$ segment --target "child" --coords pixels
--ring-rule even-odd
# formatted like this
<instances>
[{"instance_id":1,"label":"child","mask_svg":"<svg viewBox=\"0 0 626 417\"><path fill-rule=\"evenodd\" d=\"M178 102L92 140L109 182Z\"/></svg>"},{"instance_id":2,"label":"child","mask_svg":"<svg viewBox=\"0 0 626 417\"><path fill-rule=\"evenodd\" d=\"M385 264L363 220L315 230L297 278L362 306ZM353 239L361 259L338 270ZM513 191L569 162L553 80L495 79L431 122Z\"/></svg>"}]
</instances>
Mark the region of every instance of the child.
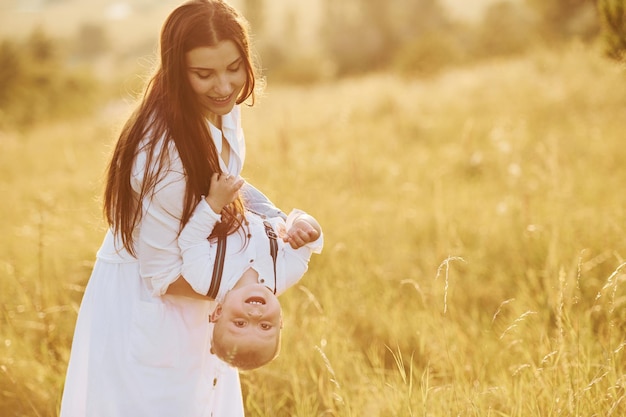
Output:
<instances>
[{"instance_id":1,"label":"child","mask_svg":"<svg viewBox=\"0 0 626 417\"><path fill-rule=\"evenodd\" d=\"M313 217L299 210L293 210L285 220L280 217L266 218L250 211L246 212L244 224L238 231L229 235L224 240L200 238L199 230L207 230L207 214L211 215L210 211L196 212L181 233L179 241L185 264L193 265L193 258L200 258L201 251L209 250L213 256L211 281L190 283L196 292L205 293L216 300L217 304L209 319L213 324L212 352L225 362L241 370L255 369L268 363L276 357L280 349L280 337L282 326L282 312L277 296L298 282L307 270L312 253L320 253L323 246L323 237L320 225ZM306 244L295 250L290 243L300 235L305 235ZM202 267L206 278L209 265L205 263ZM189 272L186 276L198 276Z\"/></svg>"}]
</instances>

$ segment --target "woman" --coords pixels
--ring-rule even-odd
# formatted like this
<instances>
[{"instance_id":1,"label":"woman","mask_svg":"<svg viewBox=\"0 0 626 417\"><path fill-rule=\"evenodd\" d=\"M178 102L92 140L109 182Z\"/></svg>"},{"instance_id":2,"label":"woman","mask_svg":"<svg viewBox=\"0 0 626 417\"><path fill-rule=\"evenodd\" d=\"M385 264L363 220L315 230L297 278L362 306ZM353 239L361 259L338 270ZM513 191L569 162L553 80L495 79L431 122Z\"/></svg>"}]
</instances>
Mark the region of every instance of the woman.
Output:
<instances>
[{"instance_id":1,"label":"woman","mask_svg":"<svg viewBox=\"0 0 626 417\"><path fill-rule=\"evenodd\" d=\"M160 65L150 82L140 105L124 126L109 166L104 202L104 211L110 228L101 247L79 311L61 407L61 417L221 416L228 417L244 416L238 373L211 355L208 316L214 305L205 295L195 293L184 279L185 270L177 238L197 207L210 208L220 220L212 230L211 237L229 234L240 227L244 205L238 190L247 187L239 176L245 158L245 146L241 127L239 104L254 97L255 77L245 22L236 10L220 0L192 0L174 10L163 25L160 42ZM257 190L247 189L255 199L249 205L277 211Z\"/></svg>"}]
</instances>

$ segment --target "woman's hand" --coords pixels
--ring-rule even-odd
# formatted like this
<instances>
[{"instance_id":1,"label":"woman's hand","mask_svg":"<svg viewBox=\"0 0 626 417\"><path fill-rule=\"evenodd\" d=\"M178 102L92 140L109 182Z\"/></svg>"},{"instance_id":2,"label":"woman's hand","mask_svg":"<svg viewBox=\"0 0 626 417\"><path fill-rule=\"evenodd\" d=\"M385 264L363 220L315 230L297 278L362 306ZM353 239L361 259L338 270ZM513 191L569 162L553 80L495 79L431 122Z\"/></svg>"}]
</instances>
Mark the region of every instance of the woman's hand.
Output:
<instances>
[{"instance_id":1,"label":"woman's hand","mask_svg":"<svg viewBox=\"0 0 626 417\"><path fill-rule=\"evenodd\" d=\"M221 212L225 206L233 202L237 197L240 189L244 183L244 179L238 176L236 177L229 174L220 173L222 174L214 173L211 179L209 191L208 195L205 199L215 213L221 213Z\"/></svg>"}]
</instances>

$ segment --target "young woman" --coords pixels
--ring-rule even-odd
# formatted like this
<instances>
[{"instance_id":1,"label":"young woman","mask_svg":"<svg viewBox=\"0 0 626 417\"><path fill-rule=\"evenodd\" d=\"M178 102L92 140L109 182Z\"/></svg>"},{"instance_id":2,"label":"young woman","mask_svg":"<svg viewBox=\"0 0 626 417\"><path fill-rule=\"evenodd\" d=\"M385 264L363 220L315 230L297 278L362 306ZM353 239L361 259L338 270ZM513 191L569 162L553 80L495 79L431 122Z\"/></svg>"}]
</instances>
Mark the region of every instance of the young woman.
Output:
<instances>
[{"instance_id":1,"label":"young woman","mask_svg":"<svg viewBox=\"0 0 626 417\"><path fill-rule=\"evenodd\" d=\"M109 166L104 201L104 212L110 228L99 251L79 312L61 407L61 417L159 417L243 416L243 405L238 374L210 353L209 315L214 305L206 295L194 292L184 276L185 266L177 238L197 208L210 209L219 219L211 233L211 237L233 233L243 222L244 203L239 194L254 196L247 204L272 216L280 212L257 191L251 188L239 177L245 157L245 145L241 126L239 105L254 96L255 72L251 57L246 23L238 12L222 0L192 0L175 9L163 25L160 41L160 64L147 87L143 100L123 128ZM319 234L305 230L302 236L292 236L292 246L301 245Z\"/></svg>"}]
</instances>

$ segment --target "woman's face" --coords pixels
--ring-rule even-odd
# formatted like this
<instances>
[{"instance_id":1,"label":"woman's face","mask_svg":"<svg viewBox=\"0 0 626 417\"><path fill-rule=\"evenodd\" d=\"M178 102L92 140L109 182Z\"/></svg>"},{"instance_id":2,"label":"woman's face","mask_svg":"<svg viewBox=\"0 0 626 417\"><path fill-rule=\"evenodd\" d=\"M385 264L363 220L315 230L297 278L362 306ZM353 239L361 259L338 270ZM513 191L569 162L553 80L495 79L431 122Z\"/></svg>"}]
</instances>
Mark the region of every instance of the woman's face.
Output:
<instances>
[{"instance_id":1,"label":"woman's face","mask_svg":"<svg viewBox=\"0 0 626 417\"><path fill-rule=\"evenodd\" d=\"M186 53L187 74L192 89L196 95L206 117L216 126L220 126L220 117L230 112L235 105L238 97L246 81L246 74L245 59L240 53L236 45L233 41L228 40L220 42L215 47L200 47L193 49Z\"/></svg>"}]
</instances>

